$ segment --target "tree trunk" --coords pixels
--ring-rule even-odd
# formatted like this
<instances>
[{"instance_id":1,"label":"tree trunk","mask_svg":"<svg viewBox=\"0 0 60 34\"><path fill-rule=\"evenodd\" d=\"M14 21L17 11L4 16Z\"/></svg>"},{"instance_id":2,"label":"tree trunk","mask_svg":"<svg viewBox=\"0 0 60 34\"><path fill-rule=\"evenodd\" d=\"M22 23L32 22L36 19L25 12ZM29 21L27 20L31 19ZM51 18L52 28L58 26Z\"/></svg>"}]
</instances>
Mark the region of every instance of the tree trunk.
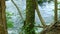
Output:
<instances>
[{"instance_id":1,"label":"tree trunk","mask_svg":"<svg viewBox=\"0 0 60 34\"><path fill-rule=\"evenodd\" d=\"M26 0L26 21L25 25L27 26L25 30L25 34L35 34L34 28L35 16L35 11L36 7L35 3L36 5L35 0Z\"/></svg>"},{"instance_id":2,"label":"tree trunk","mask_svg":"<svg viewBox=\"0 0 60 34\"><path fill-rule=\"evenodd\" d=\"M54 17L54 22L57 22L58 20L57 8L57 0L55 0L55 6Z\"/></svg>"},{"instance_id":3,"label":"tree trunk","mask_svg":"<svg viewBox=\"0 0 60 34\"><path fill-rule=\"evenodd\" d=\"M7 23L6 25L6 19L5 8L5 0L0 0L0 34L7 34L7 25L6 27Z\"/></svg>"}]
</instances>

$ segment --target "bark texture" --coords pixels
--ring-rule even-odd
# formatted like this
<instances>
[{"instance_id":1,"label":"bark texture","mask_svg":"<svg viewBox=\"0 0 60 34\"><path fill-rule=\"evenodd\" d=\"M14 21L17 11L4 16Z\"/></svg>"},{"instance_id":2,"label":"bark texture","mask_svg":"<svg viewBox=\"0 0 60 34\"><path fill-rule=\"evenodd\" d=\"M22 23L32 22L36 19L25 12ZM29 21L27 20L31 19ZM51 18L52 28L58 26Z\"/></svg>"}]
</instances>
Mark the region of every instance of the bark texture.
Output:
<instances>
[{"instance_id":1,"label":"bark texture","mask_svg":"<svg viewBox=\"0 0 60 34\"><path fill-rule=\"evenodd\" d=\"M27 26L26 29L25 34L35 34L34 28L35 16L35 10L36 6L35 3L36 5L35 0L26 0L26 21L25 25Z\"/></svg>"},{"instance_id":2,"label":"bark texture","mask_svg":"<svg viewBox=\"0 0 60 34\"><path fill-rule=\"evenodd\" d=\"M55 0L54 5L55 3L55 7L54 16L55 14L54 18L54 22L57 22L58 20L57 8L58 7L57 0Z\"/></svg>"},{"instance_id":3,"label":"bark texture","mask_svg":"<svg viewBox=\"0 0 60 34\"><path fill-rule=\"evenodd\" d=\"M6 25L6 19L5 8L5 0L0 0L0 34L7 34L7 25L6 27L7 23Z\"/></svg>"}]
</instances>

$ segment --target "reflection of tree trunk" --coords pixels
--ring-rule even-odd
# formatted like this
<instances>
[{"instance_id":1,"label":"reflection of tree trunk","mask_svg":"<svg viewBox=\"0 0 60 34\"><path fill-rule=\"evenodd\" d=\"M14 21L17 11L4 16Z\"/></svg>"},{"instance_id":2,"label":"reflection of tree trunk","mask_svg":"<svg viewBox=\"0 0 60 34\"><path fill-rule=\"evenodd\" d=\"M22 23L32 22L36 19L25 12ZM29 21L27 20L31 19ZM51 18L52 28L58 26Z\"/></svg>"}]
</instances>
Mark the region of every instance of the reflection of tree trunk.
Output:
<instances>
[{"instance_id":1,"label":"reflection of tree trunk","mask_svg":"<svg viewBox=\"0 0 60 34\"><path fill-rule=\"evenodd\" d=\"M41 14L38 7L38 2L36 0L36 11L41 22L44 27L46 27L46 24L42 16L41 15Z\"/></svg>"},{"instance_id":2,"label":"reflection of tree trunk","mask_svg":"<svg viewBox=\"0 0 60 34\"><path fill-rule=\"evenodd\" d=\"M26 21L25 25L29 26L27 28L26 26L25 34L35 34L34 27L35 15L35 9L36 5L35 4L35 0L26 0Z\"/></svg>"},{"instance_id":3,"label":"reflection of tree trunk","mask_svg":"<svg viewBox=\"0 0 60 34\"><path fill-rule=\"evenodd\" d=\"M0 34L7 34L7 27L6 24L7 26L6 21L5 9L5 0L0 0Z\"/></svg>"}]
</instances>

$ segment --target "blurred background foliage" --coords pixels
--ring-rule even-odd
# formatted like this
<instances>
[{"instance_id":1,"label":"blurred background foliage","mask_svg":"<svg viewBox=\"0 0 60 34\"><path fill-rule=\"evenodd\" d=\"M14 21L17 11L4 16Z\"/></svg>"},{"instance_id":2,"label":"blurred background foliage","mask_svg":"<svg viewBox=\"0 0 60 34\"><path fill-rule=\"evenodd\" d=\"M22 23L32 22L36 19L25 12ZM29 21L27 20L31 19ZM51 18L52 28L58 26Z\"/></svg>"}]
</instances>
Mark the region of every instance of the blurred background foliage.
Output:
<instances>
[{"instance_id":1,"label":"blurred background foliage","mask_svg":"<svg viewBox=\"0 0 60 34\"><path fill-rule=\"evenodd\" d=\"M7 25L8 28L13 28L13 21L10 19L13 17L11 17L13 14L9 12L6 11L6 15Z\"/></svg>"}]
</instances>

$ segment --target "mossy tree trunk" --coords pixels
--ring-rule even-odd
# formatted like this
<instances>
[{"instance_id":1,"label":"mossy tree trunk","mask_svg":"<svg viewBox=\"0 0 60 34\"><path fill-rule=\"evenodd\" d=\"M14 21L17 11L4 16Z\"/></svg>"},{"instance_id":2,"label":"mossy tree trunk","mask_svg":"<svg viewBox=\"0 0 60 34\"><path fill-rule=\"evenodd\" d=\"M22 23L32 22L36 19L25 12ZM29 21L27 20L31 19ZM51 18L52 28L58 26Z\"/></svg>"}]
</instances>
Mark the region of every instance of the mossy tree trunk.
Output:
<instances>
[{"instance_id":1,"label":"mossy tree trunk","mask_svg":"<svg viewBox=\"0 0 60 34\"><path fill-rule=\"evenodd\" d=\"M34 28L35 16L35 11L36 5L35 4L35 0L26 0L26 21L25 26L26 24L25 34L35 34Z\"/></svg>"},{"instance_id":2,"label":"mossy tree trunk","mask_svg":"<svg viewBox=\"0 0 60 34\"><path fill-rule=\"evenodd\" d=\"M6 18L5 15L6 17L5 12L5 0L0 0L0 34L7 34L7 29L6 22Z\"/></svg>"},{"instance_id":3,"label":"mossy tree trunk","mask_svg":"<svg viewBox=\"0 0 60 34\"><path fill-rule=\"evenodd\" d=\"M54 22L57 22L58 20L57 8L57 0L55 0L55 6L54 17Z\"/></svg>"}]
</instances>

